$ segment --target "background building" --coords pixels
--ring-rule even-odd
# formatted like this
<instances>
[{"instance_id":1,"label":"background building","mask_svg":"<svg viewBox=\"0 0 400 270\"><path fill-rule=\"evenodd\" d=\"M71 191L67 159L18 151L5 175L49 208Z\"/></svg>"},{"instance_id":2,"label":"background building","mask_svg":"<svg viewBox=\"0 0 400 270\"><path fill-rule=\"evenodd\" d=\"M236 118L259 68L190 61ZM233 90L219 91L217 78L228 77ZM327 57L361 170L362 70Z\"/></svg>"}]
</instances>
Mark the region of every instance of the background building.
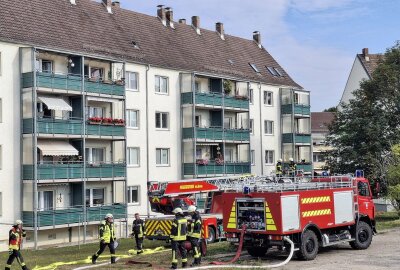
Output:
<instances>
[{"instance_id":1,"label":"background building","mask_svg":"<svg viewBox=\"0 0 400 270\"><path fill-rule=\"evenodd\" d=\"M329 126L335 118L334 113L330 112L311 112L311 127L313 147L313 166L314 174L322 175L324 171L329 173L329 169L326 163L326 152L332 149L331 147L326 145L326 137L329 132Z\"/></svg>"}]
</instances>

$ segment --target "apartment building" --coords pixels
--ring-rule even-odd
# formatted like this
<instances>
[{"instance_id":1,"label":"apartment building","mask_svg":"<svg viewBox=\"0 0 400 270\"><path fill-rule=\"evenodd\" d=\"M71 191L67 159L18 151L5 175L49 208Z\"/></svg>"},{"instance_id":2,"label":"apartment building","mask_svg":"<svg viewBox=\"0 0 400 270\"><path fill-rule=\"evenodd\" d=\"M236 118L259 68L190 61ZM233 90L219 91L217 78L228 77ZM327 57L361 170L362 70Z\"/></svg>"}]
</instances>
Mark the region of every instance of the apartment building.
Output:
<instances>
[{"instance_id":1,"label":"apartment building","mask_svg":"<svg viewBox=\"0 0 400 270\"><path fill-rule=\"evenodd\" d=\"M193 16L190 24L183 19L174 20L172 9L158 6L154 17L121 8L119 2L82 0L30 0L29 15L23 1L15 2L0 0L0 106L0 125L3 131L0 137L0 179L4 179L0 189L0 239L6 243L9 225L17 218L22 218L28 233L27 246L97 240L97 224L107 212L114 213L119 236L125 236L135 212L145 215L150 213L147 198L147 181L167 181L188 178L214 177L250 173L265 175L273 173L277 159L281 158L287 162L292 156L308 174L312 171L311 134L309 92L300 87L262 46L260 33L255 31L249 40L226 34L222 23L217 23L215 31L201 28L199 17Z\"/></svg>"},{"instance_id":2,"label":"apartment building","mask_svg":"<svg viewBox=\"0 0 400 270\"><path fill-rule=\"evenodd\" d=\"M311 127L313 147L313 168L314 174L322 175L324 173L330 173L329 169L326 162L326 153L332 149L331 147L326 145L326 138L329 132L329 125L333 122L335 115L331 112L311 112Z\"/></svg>"}]
</instances>

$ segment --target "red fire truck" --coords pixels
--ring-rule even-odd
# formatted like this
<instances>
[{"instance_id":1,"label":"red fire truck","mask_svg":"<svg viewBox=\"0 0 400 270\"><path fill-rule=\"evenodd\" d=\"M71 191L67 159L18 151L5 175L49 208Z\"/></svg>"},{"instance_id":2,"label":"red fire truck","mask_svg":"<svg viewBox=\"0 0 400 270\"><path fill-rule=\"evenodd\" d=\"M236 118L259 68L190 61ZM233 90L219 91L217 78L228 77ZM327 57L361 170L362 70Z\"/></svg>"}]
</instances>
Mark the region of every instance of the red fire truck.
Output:
<instances>
[{"instance_id":1,"label":"red fire truck","mask_svg":"<svg viewBox=\"0 0 400 270\"><path fill-rule=\"evenodd\" d=\"M245 231L243 242L243 247L247 249L248 253L255 257L263 256L270 247L276 246L281 249L291 248L284 242L284 237L288 237L294 242L298 257L307 260L313 260L317 255L319 247L325 247L348 241L353 249L365 249L370 246L375 228L375 209L368 180L363 177L336 177L317 178L306 182L260 183L255 180L251 182L247 182L233 189L226 189L222 195L223 213L223 226L228 241L238 243L243 227Z\"/></svg>"}]
</instances>

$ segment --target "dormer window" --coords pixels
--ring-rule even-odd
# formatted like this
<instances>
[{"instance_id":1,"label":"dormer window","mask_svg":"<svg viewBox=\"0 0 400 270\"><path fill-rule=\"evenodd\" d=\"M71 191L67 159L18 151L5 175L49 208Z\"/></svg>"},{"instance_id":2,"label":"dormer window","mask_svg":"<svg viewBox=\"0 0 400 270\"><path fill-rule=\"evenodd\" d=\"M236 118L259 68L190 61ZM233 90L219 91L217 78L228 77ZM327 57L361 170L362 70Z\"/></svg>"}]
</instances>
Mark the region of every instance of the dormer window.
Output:
<instances>
[{"instance_id":1,"label":"dormer window","mask_svg":"<svg viewBox=\"0 0 400 270\"><path fill-rule=\"evenodd\" d=\"M266 66L267 70L269 71L271 75L278 77L282 77L284 76L282 72L277 68L273 67L270 67Z\"/></svg>"},{"instance_id":2,"label":"dormer window","mask_svg":"<svg viewBox=\"0 0 400 270\"><path fill-rule=\"evenodd\" d=\"M256 65L252 63L249 63L249 64L255 72L260 73L260 72Z\"/></svg>"}]
</instances>

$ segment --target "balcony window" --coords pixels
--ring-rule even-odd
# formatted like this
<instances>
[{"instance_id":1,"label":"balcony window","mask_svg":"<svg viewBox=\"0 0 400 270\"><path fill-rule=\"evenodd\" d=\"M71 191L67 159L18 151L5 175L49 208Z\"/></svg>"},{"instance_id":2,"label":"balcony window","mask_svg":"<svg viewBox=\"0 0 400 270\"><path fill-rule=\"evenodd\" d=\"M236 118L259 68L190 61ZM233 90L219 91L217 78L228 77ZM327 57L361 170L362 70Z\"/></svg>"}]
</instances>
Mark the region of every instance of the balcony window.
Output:
<instances>
[{"instance_id":1,"label":"balcony window","mask_svg":"<svg viewBox=\"0 0 400 270\"><path fill-rule=\"evenodd\" d=\"M155 92L158 93L168 94L168 77L156 76L155 77Z\"/></svg>"},{"instance_id":2,"label":"balcony window","mask_svg":"<svg viewBox=\"0 0 400 270\"><path fill-rule=\"evenodd\" d=\"M225 151L225 161L230 162L234 161L233 160L233 158L234 152L233 154L233 149L227 148Z\"/></svg>"},{"instance_id":3,"label":"balcony window","mask_svg":"<svg viewBox=\"0 0 400 270\"><path fill-rule=\"evenodd\" d=\"M324 162L326 161L325 154L321 153L313 153L313 162Z\"/></svg>"},{"instance_id":4,"label":"balcony window","mask_svg":"<svg viewBox=\"0 0 400 270\"><path fill-rule=\"evenodd\" d=\"M202 149L201 148L197 148L196 151L196 159L202 159Z\"/></svg>"},{"instance_id":5,"label":"balcony window","mask_svg":"<svg viewBox=\"0 0 400 270\"><path fill-rule=\"evenodd\" d=\"M87 148L85 149L86 153L86 161L90 164L94 164L99 163L104 161L104 157L105 149L103 148Z\"/></svg>"},{"instance_id":6,"label":"balcony window","mask_svg":"<svg viewBox=\"0 0 400 270\"><path fill-rule=\"evenodd\" d=\"M105 199L105 189L103 188L92 188L90 189L86 189L86 206L91 207L97 206L104 205Z\"/></svg>"},{"instance_id":7,"label":"balcony window","mask_svg":"<svg viewBox=\"0 0 400 270\"><path fill-rule=\"evenodd\" d=\"M88 110L88 113L89 117L100 117L100 118L104 117L105 113L104 114L105 109L102 107L97 107L89 106L87 110Z\"/></svg>"},{"instance_id":8,"label":"balcony window","mask_svg":"<svg viewBox=\"0 0 400 270\"><path fill-rule=\"evenodd\" d=\"M274 123L273 121L265 120L264 123L264 131L265 135L273 135L274 133Z\"/></svg>"},{"instance_id":9,"label":"balcony window","mask_svg":"<svg viewBox=\"0 0 400 270\"><path fill-rule=\"evenodd\" d=\"M255 165L255 150L251 150L251 157L250 155L251 161L251 165Z\"/></svg>"},{"instance_id":10,"label":"balcony window","mask_svg":"<svg viewBox=\"0 0 400 270\"><path fill-rule=\"evenodd\" d=\"M39 72L48 73L52 73L53 71L53 62L49 60L39 59L37 59L36 62L36 70Z\"/></svg>"},{"instance_id":11,"label":"balcony window","mask_svg":"<svg viewBox=\"0 0 400 270\"><path fill-rule=\"evenodd\" d=\"M127 90L139 91L138 90L138 73L134 72L126 72L126 76L127 86L126 84Z\"/></svg>"},{"instance_id":12,"label":"balcony window","mask_svg":"<svg viewBox=\"0 0 400 270\"><path fill-rule=\"evenodd\" d=\"M265 164L272 165L270 164L274 164L274 151L270 150L265 150Z\"/></svg>"},{"instance_id":13,"label":"balcony window","mask_svg":"<svg viewBox=\"0 0 400 270\"><path fill-rule=\"evenodd\" d=\"M134 203L138 204L139 202L139 196L140 186L129 186L128 189L128 203Z\"/></svg>"},{"instance_id":14,"label":"balcony window","mask_svg":"<svg viewBox=\"0 0 400 270\"><path fill-rule=\"evenodd\" d=\"M128 157L128 165L135 166L139 166L140 164L140 149L136 147L128 147L127 151Z\"/></svg>"},{"instance_id":15,"label":"balcony window","mask_svg":"<svg viewBox=\"0 0 400 270\"><path fill-rule=\"evenodd\" d=\"M231 129L232 127L232 118L230 117L225 117L224 120L224 128L227 129Z\"/></svg>"},{"instance_id":16,"label":"balcony window","mask_svg":"<svg viewBox=\"0 0 400 270\"><path fill-rule=\"evenodd\" d=\"M268 91L264 91L264 104L270 106L274 105L273 104L273 92Z\"/></svg>"},{"instance_id":17,"label":"balcony window","mask_svg":"<svg viewBox=\"0 0 400 270\"><path fill-rule=\"evenodd\" d=\"M104 79L104 69L102 68L90 67L90 78L100 79Z\"/></svg>"},{"instance_id":18,"label":"balcony window","mask_svg":"<svg viewBox=\"0 0 400 270\"><path fill-rule=\"evenodd\" d=\"M254 134L254 119L250 119L249 122L249 129L251 134Z\"/></svg>"},{"instance_id":19,"label":"balcony window","mask_svg":"<svg viewBox=\"0 0 400 270\"><path fill-rule=\"evenodd\" d=\"M156 128L159 129L168 129L169 125L168 127L169 121L168 122L169 115L168 113L158 112L155 115Z\"/></svg>"},{"instance_id":20,"label":"balcony window","mask_svg":"<svg viewBox=\"0 0 400 270\"><path fill-rule=\"evenodd\" d=\"M254 100L252 99L254 98L253 95L253 89L249 89L249 100L250 104L253 104Z\"/></svg>"},{"instance_id":21,"label":"balcony window","mask_svg":"<svg viewBox=\"0 0 400 270\"><path fill-rule=\"evenodd\" d=\"M169 165L169 149L157 148L156 151L156 164L159 165L164 166Z\"/></svg>"},{"instance_id":22,"label":"balcony window","mask_svg":"<svg viewBox=\"0 0 400 270\"><path fill-rule=\"evenodd\" d=\"M139 111L137 110L127 110L127 114L126 118L127 123L127 127L134 128L138 128L139 126Z\"/></svg>"},{"instance_id":23,"label":"balcony window","mask_svg":"<svg viewBox=\"0 0 400 270\"><path fill-rule=\"evenodd\" d=\"M39 211L52 210L54 207L54 191L39 191L38 194L38 209Z\"/></svg>"},{"instance_id":24,"label":"balcony window","mask_svg":"<svg viewBox=\"0 0 400 270\"><path fill-rule=\"evenodd\" d=\"M195 125L196 127L200 127L201 123L201 116L200 115L196 115L195 118Z\"/></svg>"}]
</instances>

